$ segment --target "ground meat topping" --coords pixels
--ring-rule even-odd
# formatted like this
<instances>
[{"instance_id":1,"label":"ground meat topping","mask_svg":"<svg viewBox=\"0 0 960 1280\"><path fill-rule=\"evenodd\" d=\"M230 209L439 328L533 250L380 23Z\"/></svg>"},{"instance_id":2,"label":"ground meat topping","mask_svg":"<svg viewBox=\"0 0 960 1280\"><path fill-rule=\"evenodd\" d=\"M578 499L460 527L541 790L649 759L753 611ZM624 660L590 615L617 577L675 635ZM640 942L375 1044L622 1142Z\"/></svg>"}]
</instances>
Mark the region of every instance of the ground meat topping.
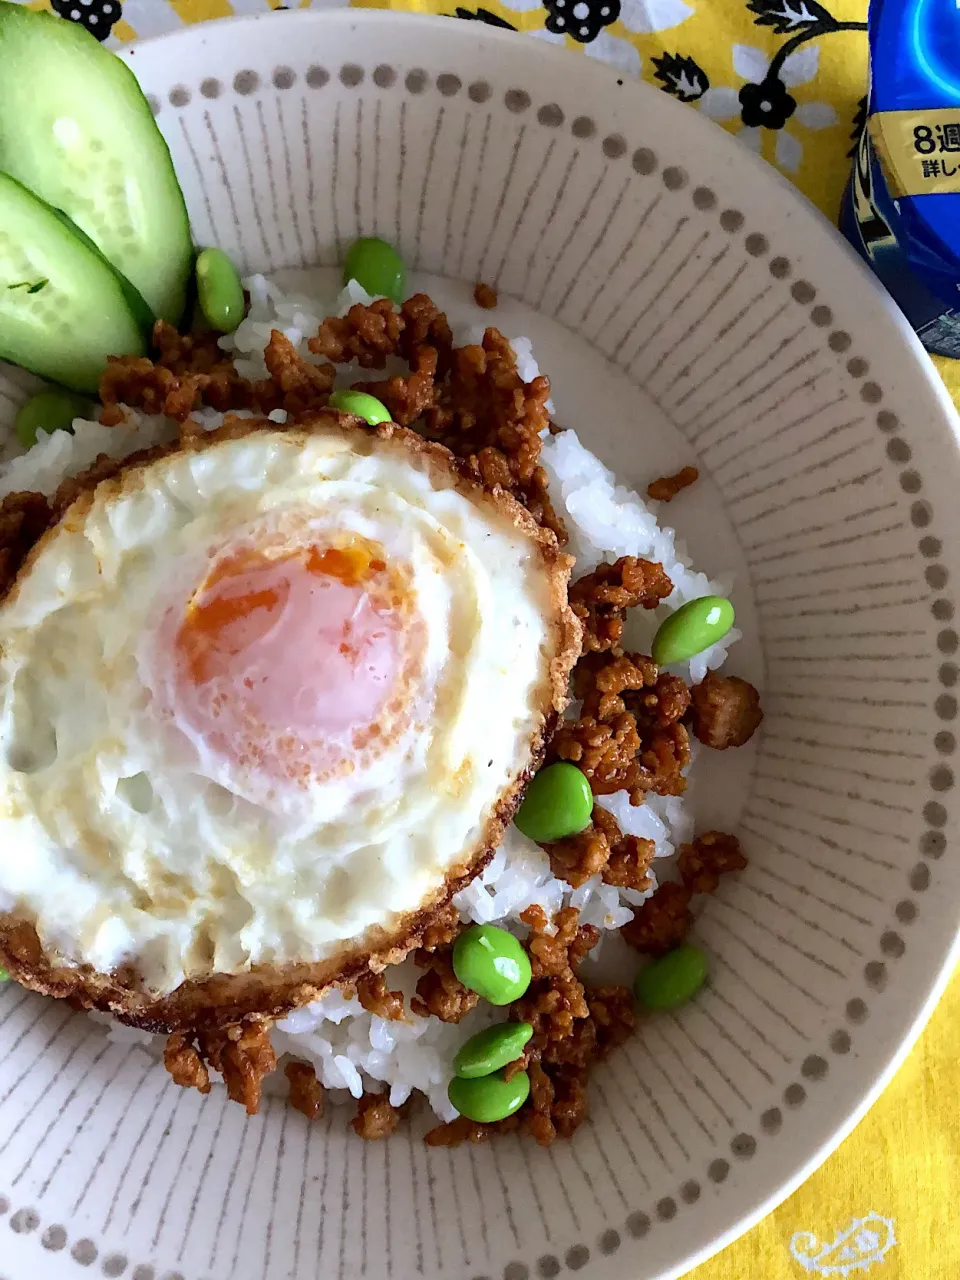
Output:
<instances>
[{"instance_id":1,"label":"ground meat topping","mask_svg":"<svg viewBox=\"0 0 960 1280\"><path fill-rule=\"evenodd\" d=\"M678 866L684 885L694 894L712 893L716 890L723 874L744 869L748 863L741 850L740 843L735 836L716 831L709 831L695 838L692 844L680 845Z\"/></svg>"},{"instance_id":2,"label":"ground meat topping","mask_svg":"<svg viewBox=\"0 0 960 1280\"><path fill-rule=\"evenodd\" d=\"M382 381L374 381L355 384L355 388L372 395L381 401L390 412L392 420L403 426L410 427L419 421L435 402L435 378L437 367L437 352L432 348L423 348L417 353L413 370L408 376L394 376Z\"/></svg>"},{"instance_id":3,"label":"ground meat topping","mask_svg":"<svg viewBox=\"0 0 960 1280\"><path fill-rule=\"evenodd\" d=\"M517 371L515 353L506 338L497 329L486 330L481 344L455 350L448 382L438 392L436 408L424 416L426 433L446 445L463 462L466 474L486 485L496 484L519 499L544 526L553 530L562 546L566 540L565 530L549 501L546 475L539 461L542 444L540 433L550 424L546 406L550 393L549 380L539 375L526 384Z\"/></svg>"},{"instance_id":4,"label":"ground meat topping","mask_svg":"<svg viewBox=\"0 0 960 1280\"><path fill-rule=\"evenodd\" d=\"M543 846L549 856L552 874L576 888L605 869L610 857L610 847L605 834L597 825L594 818L584 831ZM598 812L595 806L594 815Z\"/></svg>"},{"instance_id":5,"label":"ground meat topping","mask_svg":"<svg viewBox=\"0 0 960 1280\"><path fill-rule=\"evenodd\" d=\"M439 373L444 376L449 368L453 342L451 330L444 312L440 310L428 295L420 293L410 297L401 307L403 323L399 345L399 353L413 365L421 348L430 348L437 352Z\"/></svg>"},{"instance_id":6,"label":"ground meat topping","mask_svg":"<svg viewBox=\"0 0 960 1280\"><path fill-rule=\"evenodd\" d=\"M185 1088L196 1088L202 1094L209 1094L211 1087L208 1070L202 1057L184 1033L173 1033L167 1039L163 1056L164 1065L175 1083Z\"/></svg>"},{"instance_id":7,"label":"ground meat topping","mask_svg":"<svg viewBox=\"0 0 960 1280\"><path fill-rule=\"evenodd\" d=\"M549 499L546 474L539 462L542 430L550 425L546 405L550 395L549 380L538 376L526 384L517 372L516 356L508 340L496 329L487 329L481 343L454 350L446 316L422 293L405 302L399 315L388 311L382 300L367 307L357 304L344 318L325 321L309 349L337 363L353 358L366 368L385 368L387 355L401 356L412 372L355 386L379 398L399 425L413 426L446 446L460 460L467 475L488 488L500 487L520 500L543 527L553 530L562 546L567 535Z\"/></svg>"},{"instance_id":8,"label":"ground meat topping","mask_svg":"<svg viewBox=\"0 0 960 1280\"><path fill-rule=\"evenodd\" d=\"M646 901L635 911L633 920L620 928L621 935L628 943L643 954L659 956L679 945L686 937L694 920L689 908L691 892L685 885L669 881L661 885L653 896Z\"/></svg>"},{"instance_id":9,"label":"ground meat topping","mask_svg":"<svg viewBox=\"0 0 960 1280\"><path fill-rule=\"evenodd\" d=\"M357 998L365 1010L386 1020L404 1020L405 1016L404 998L402 992L388 990L386 978L383 973L366 972L356 983Z\"/></svg>"},{"instance_id":10,"label":"ground meat topping","mask_svg":"<svg viewBox=\"0 0 960 1280\"><path fill-rule=\"evenodd\" d=\"M244 1104L248 1115L257 1115L261 1098L263 1078L275 1070L277 1063L276 1055L270 1043L270 1024L248 1017L238 1024L221 1030L201 1033L199 1040L200 1050L211 1066L222 1074L230 1099Z\"/></svg>"},{"instance_id":11,"label":"ground meat topping","mask_svg":"<svg viewBox=\"0 0 960 1280\"><path fill-rule=\"evenodd\" d=\"M628 787L634 779L636 770L636 757L641 745L634 718L626 712L609 723L600 722L591 716L584 716L573 722L564 721L559 725L550 747L551 756L576 764L586 776L595 795L609 794Z\"/></svg>"},{"instance_id":12,"label":"ground meat topping","mask_svg":"<svg viewBox=\"0 0 960 1280\"><path fill-rule=\"evenodd\" d=\"M427 970L417 982L416 994L411 1001L411 1010L422 1017L432 1015L446 1023L457 1023L479 1003L479 995L459 982L453 970L451 949L438 949L432 952L421 949L414 953L415 964Z\"/></svg>"},{"instance_id":13,"label":"ground meat topping","mask_svg":"<svg viewBox=\"0 0 960 1280\"><path fill-rule=\"evenodd\" d=\"M550 1146L557 1136L557 1129L553 1122L552 1114L555 1092L552 1080L540 1064L535 1061L530 1064L529 1073L531 1086L527 1121L528 1131L540 1146Z\"/></svg>"},{"instance_id":14,"label":"ground meat topping","mask_svg":"<svg viewBox=\"0 0 960 1280\"><path fill-rule=\"evenodd\" d=\"M742 746L753 736L763 719L758 690L748 682L736 676L724 676L711 672L692 690L692 722L695 735L704 744L718 750Z\"/></svg>"},{"instance_id":15,"label":"ground meat topping","mask_svg":"<svg viewBox=\"0 0 960 1280\"><path fill-rule=\"evenodd\" d=\"M654 841L622 833L616 820L609 811L599 805L594 807L593 822L602 832L609 846L609 858L602 872L603 882L620 887L643 891L650 887L651 881L648 871L656 850Z\"/></svg>"},{"instance_id":16,"label":"ground meat topping","mask_svg":"<svg viewBox=\"0 0 960 1280\"><path fill-rule=\"evenodd\" d=\"M483 309L492 309L496 308L498 301L498 296L496 290L492 287L479 281L474 288L473 296L476 304Z\"/></svg>"},{"instance_id":17,"label":"ground meat topping","mask_svg":"<svg viewBox=\"0 0 960 1280\"><path fill-rule=\"evenodd\" d=\"M649 484L647 488L647 496L651 499L656 501L669 502L683 490L696 482L700 476L697 468L693 466L686 466L674 475L660 477Z\"/></svg>"},{"instance_id":18,"label":"ground meat topping","mask_svg":"<svg viewBox=\"0 0 960 1280\"><path fill-rule=\"evenodd\" d=\"M213 330L207 330L200 333L182 334L167 322L159 320L155 323L152 333L152 344L157 356L157 363L178 376L201 373L208 374L224 360L225 354L218 346L220 334Z\"/></svg>"},{"instance_id":19,"label":"ground meat topping","mask_svg":"<svg viewBox=\"0 0 960 1280\"><path fill-rule=\"evenodd\" d=\"M526 945L530 958L533 979L564 974L569 970L577 967L584 957L599 941L600 931L593 926L579 926L579 910L571 907L561 909L554 918L552 925L542 907L534 905L521 912L521 920L531 929L531 936Z\"/></svg>"},{"instance_id":20,"label":"ground meat topping","mask_svg":"<svg viewBox=\"0 0 960 1280\"><path fill-rule=\"evenodd\" d=\"M284 1070L289 1086L289 1104L311 1121L322 1116L324 1108L324 1087L317 1078L313 1065L304 1062L294 1061L286 1064Z\"/></svg>"},{"instance_id":21,"label":"ground meat topping","mask_svg":"<svg viewBox=\"0 0 960 1280\"><path fill-rule=\"evenodd\" d=\"M661 564L629 556L619 558L614 564L601 564L595 571L580 578L570 587L570 604L584 627L583 652L602 651L618 647L622 635L625 610L633 607L654 608L674 590Z\"/></svg>"},{"instance_id":22,"label":"ground meat topping","mask_svg":"<svg viewBox=\"0 0 960 1280\"><path fill-rule=\"evenodd\" d=\"M0 598L9 590L30 550L46 531L52 519L52 514L48 502L42 494L30 492L14 492L5 497L0 504Z\"/></svg>"},{"instance_id":23,"label":"ground meat topping","mask_svg":"<svg viewBox=\"0 0 960 1280\"><path fill-rule=\"evenodd\" d=\"M691 692L681 677L668 673L659 673L652 689L643 691L640 695L629 699L629 708L634 714L642 733L666 728L682 719L689 709L691 702Z\"/></svg>"},{"instance_id":24,"label":"ground meat topping","mask_svg":"<svg viewBox=\"0 0 960 1280\"><path fill-rule=\"evenodd\" d=\"M360 1137L366 1140L378 1140L390 1136L398 1127L401 1117L401 1111L390 1104L387 1094L364 1093L358 1100L356 1117L351 1121L351 1126Z\"/></svg>"},{"instance_id":25,"label":"ground meat topping","mask_svg":"<svg viewBox=\"0 0 960 1280\"><path fill-rule=\"evenodd\" d=\"M626 1041L636 1028L637 1020L633 996L629 988L618 985L607 985L587 989L588 1005L595 1029L598 1054L602 1057Z\"/></svg>"},{"instance_id":26,"label":"ground meat topping","mask_svg":"<svg viewBox=\"0 0 960 1280\"><path fill-rule=\"evenodd\" d=\"M274 328L264 354L264 361L271 377L282 394L282 408L292 415L305 413L319 406L324 406L335 382L336 370L332 364L317 366L305 360L298 355L293 343L282 333Z\"/></svg>"},{"instance_id":27,"label":"ground meat topping","mask_svg":"<svg viewBox=\"0 0 960 1280\"><path fill-rule=\"evenodd\" d=\"M207 1064L222 1075L230 1099L242 1103L250 1116L258 1113L261 1098L263 1078L276 1068L277 1060L270 1041L270 1022L251 1017L226 1028L198 1032L195 1045L191 1036L177 1032L168 1038L164 1053L164 1063L175 1082L184 1087L196 1087L202 1094L210 1091L210 1083Z\"/></svg>"},{"instance_id":28,"label":"ground meat topping","mask_svg":"<svg viewBox=\"0 0 960 1280\"><path fill-rule=\"evenodd\" d=\"M632 993L624 987L585 988L579 976L579 966L600 937L597 929L578 925L578 912L570 907L557 914L552 936L543 909L533 907L521 915L532 931L528 946L534 978L526 995L511 1007L510 1018L530 1022L535 1030L526 1052L531 1083L530 1099L519 1114L522 1128L543 1145L573 1133L587 1114L587 1081L591 1065L627 1036L635 1025Z\"/></svg>"},{"instance_id":29,"label":"ground meat topping","mask_svg":"<svg viewBox=\"0 0 960 1280\"><path fill-rule=\"evenodd\" d=\"M164 414L181 422L204 403L220 411L250 409L265 413L284 407L282 389L270 378L253 383L239 375L232 361L217 346L217 334L181 335L163 322L158 320L153 332L154 359L143 357L110 357L100 382L101 424L109 426L119 426L125 419L124 405L152 414ZM282 342L275 347L271 357L279 369L281 362L289 363L289 354L283 344L288 341L275 332ZM301 400L291 404L294 411Z\"/></svg>"},{"instance_id":30,"label":"ground meat topping","mask_svg":"<svg viewBox=\"0 0 960 1280\"><path fill-rule=\"evenodd\" d=\"M381 298L367 305L358 303L352 306L344 318L332 317L322 322L315 337L308 340L308 349L335 364L357 362L362 368L384 369L387 357L397 353L401 333L406 321L387 298Z\"/></svg>"},{"instance_id":31,"label":"ground meat topping","mask_svg":"<svg viewBox=\"0 0 960 1280\"><path fill-rule=\"evenodd\" d=\"M435 1127L426 1134L424 1140L427 1145L434 1147L458 1147L464 1142L479 1144L487 1141L492 1134L498 1131L498 1125L492 1124L484 1125L459 1115L455 1120Z\"/></svg>"},{"instance_id":32,"label":"ground meat topping","mask_svg":"<svg viewBox=\"0 0 960 1280\"><path fill-rule=\"evenodd\" d=\"M535 1031L522 1058L512 1067L529 1071L530 1098L516 1115L497 1124L481 1125L461 1117L449 1124L437 1126L426 1135L430 1146L456 1146L463 1142L483 1143L492 1133L523 1130L543 1146L573 1133L587 1115L587 1083L591 1065L628 1037L636 1023L632 991L622 986L585 988L579 976L580 964L599 939L598 929L579 925L579 912L573 908L562 909L551 923L541 907L533 906L521 914L531 933L526 945L531 962L532 982L524 996L509 1007L510 1020L529 1022Z\"/></svg>"},{"instance_id":33,"label":"ground meat topping","mask_svg":"<svg viewBox=\"0 0 960 1280\"><path fill-rule=\"evenodd\" d=\"M593 875L601 874L604 882L622 887L643 890L650 886L649 866L654 854L654 841L623 835L616 820L608 810L596 804L593 811L591 824L581 833L544 846L549 855L553 874L577 888Z\"/></svg>"},{"instance_id":34,"label":"ground meat topping","mask_svg":"<svg viewBox=\"0 0 960 1280\"><path fill-rule=\"evenodd\" d=\"M434 915L425 929L421 942L421 951L431 952L451 944L462 930L463 926L460 921L459 912L452 902L448 902L443 908Z\"/></svg>"},{"instance_id":35,"label":"ground meat topping","mask_svg":"<svg viewBox=\"0 0 960 1280\"><path fill-rule=\"evenodd\" d=\"M690 764L691 756L688 732L682 723L672 723L662 730L656 731L645 744L640 755L637 786L640 792L650 791L660 795L682 795L686 789L686 779L682 772Z\"/></svg>"},{"instance_id":36,"label":"ground meat topping","mask_svg":"<svg viewBox=\"0 0 960 1280\"><path fill-rule=\"evenodd\" d=\"M337 372L331 364L318 365L302 358L286 335L275 329L263 354L269 377L254 382L239 376L233 362L218 348L215 335L182 336L163 322L158 322L153 333L154 357L110 357L100 382L101 424L119 426L125 419L124 405L152 414L164 414L182 423L203 404L222 412L250 410L265 414L281 409L293 416L324 409Z\"/></svg>"},{"instance_id":37,"label":"ground meat topping","mask_svg":"<svg viewBox=\"0 0 960 1280\"><path fill-rule=\"evenodd\" d=\"M561 722L550 748L550 756L574 763L585 773L595 795L611 794L621 790L627 790L632 804L641 804L647 790L663 795L681 795L687 782L682 773L690 761L689 739L684 725L676 723L654 732L645 743L641 741L634 716L624 711L610 723L599 723L594 717L584 716L574 722Z\"/></svg>"},{"instance_id":38,"label":"ground meat topping","mask_svg":"<svg viewBox=\"0 0 960 1280\"><path fill-rule=\"evenodd\" d=\"M638 698L631 696L644 690L655 689L658 681L658 669L653 660L643 655L609 650L604 652L591 652L584 655L578 662L574 672L574 695L582 701L581 715L590 716L599 721L610 721L638 703L643 706L651 694Z\"/></svg>"}]
</instances>

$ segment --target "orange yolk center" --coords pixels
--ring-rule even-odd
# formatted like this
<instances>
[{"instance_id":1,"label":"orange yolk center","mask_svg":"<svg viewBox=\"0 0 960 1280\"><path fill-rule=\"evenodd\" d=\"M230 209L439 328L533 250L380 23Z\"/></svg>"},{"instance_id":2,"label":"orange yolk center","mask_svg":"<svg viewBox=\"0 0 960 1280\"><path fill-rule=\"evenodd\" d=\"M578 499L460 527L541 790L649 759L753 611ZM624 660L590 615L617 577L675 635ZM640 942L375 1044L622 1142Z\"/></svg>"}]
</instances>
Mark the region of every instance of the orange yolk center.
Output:
<instances>
[{"instance_id":1,"label":"orange yolk center","mask_svg":"<svg viewBox=\"0 0 960 1280\"><path fill-rule=\"evenodd\" d=\"M187 720L206 741L242 762L291 776L326 772L340 756L377 734L377 722L395 694L403 670L403 595L388 576L386 564L369 544L359 542L340 548L305 547L272 555L252 546L222 556L192 598L176 634L176 717Z\"/></svg>"}]
</instances>

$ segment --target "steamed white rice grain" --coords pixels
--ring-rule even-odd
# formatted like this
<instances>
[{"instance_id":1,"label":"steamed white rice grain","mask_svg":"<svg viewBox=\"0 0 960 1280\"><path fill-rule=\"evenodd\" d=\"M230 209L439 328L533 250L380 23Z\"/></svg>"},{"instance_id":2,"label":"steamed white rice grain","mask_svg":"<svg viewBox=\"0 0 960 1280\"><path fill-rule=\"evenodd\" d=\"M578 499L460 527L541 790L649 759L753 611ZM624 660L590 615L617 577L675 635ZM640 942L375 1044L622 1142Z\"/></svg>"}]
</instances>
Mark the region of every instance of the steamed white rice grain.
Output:
<instances>
[{"instance_id":1,"label":"steamed white rice grain","mask_svg":"<svg viewBox=\"0 0 960 1280\"><path fill-rule=\"evenodd\" d=\"M389 1022L365 1011L357 1000L333 989L320 1000L293 1012L275 1026L276 1051L309 1061L334 1100L356 1098L365 1090L388 1090L391 1103L401 1105L415 1089L425 1094L438 1117L450 1121L456 1114L445 1095L454 1054L469 1037L501 1016L484 1001L457 1025L409 1013L403 1022ZM684 546L637 493L618 484L615 475L584 447L573 429L545 435L542 456L554 504L567 523L577 576L630 554L662 562L675 591L657 611L632 610L626 638L631 646L646 650L661 619L687 601L706 594L729 594L730 580L711 580L693 568ZM546 854L512 826L484 872L453 898L463 922L496 923L526 937L521 913L536 904L552 917L564 905L579 908L581 921L605 931L617 930L655 889L639 892L605 885L598 874L576 889L553 875ZM71 434L58 431L0 468L0 498L15 490L34 489L51 496L63 479L92 464L101 452L117 457L176 437L176 423L130 411L127 427L105 428L92 421L76 420ZM243 281L251 300L250 311L235 332L219 340L245 378L266 377L263 353L273 329L281 329L304 359L320 363L306 345L326 314L344 315L354 303L373 300L352 281L328 308L313 298L285 292L259 274ZM693 835L693 820L684 798L649 795L643 807L632 806L625 791L598 800L617 820L624 832L654 841L656 858L668 856ZM720 665L740 633L736 629L711 649L672 669L694 684ZM457 345L480 342L486 324L472 308L450 319ZM520 374L528 382L540 373L529 338L512 337ZM409 960L389 971L390 986L412 996L420 972ZM150 1048L159 1056L163 1040L111 1023L110 1038ZM195 415L207 430L220 426L223 415L206 408ZM346 385L364 375L353 365L338 370L338 384ZM287 415L275 410L270 419L281 424Z\"/></svg>"}]
</instances>

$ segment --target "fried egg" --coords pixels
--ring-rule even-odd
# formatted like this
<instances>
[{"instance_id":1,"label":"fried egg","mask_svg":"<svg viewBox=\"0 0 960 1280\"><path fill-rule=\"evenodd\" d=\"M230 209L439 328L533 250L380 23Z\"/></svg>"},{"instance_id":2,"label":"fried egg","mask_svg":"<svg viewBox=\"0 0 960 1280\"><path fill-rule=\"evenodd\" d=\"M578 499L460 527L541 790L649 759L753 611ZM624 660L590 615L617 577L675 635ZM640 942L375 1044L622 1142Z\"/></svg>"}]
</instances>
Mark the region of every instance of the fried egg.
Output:
<instances>
[{"instance_id":1,"label":"fried egg","mask_svg":"<svg viewBox=\"0 0 960 1280\"><path fill-rule=\"evenodd\" d=\"M408 921L433 905L496 843L553 718L562 707L580 633L566 603L570 560L513 500L464 482L446 451L396 427L372 432L326 421L289 431L259 425L241 437L220 436L133 467L81 497L36 547L0 611L0 913L32 925L47 956L103 974L134 969L143 990L161 997L188 981L284 966L321 965L330 976L340 960L401 937Z\"/></svg>"}]
</instances>

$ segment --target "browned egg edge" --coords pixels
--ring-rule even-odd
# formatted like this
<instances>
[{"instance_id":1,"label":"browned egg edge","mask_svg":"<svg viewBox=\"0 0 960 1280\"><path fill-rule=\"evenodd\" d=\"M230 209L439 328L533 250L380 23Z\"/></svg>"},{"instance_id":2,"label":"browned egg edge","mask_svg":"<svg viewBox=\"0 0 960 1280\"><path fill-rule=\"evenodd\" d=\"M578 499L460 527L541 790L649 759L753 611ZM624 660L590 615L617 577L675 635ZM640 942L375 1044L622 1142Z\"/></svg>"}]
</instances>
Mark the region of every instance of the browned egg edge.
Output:
<instances>
[{"instance_id":1,"label":"browned egg edge","mask_svg":"<svg viewBox=\"0 0 960 1280\"><path fill-rule=\"evenodd\" d=\"M454 488L474 504L509 522L534 545L550 587L550 653L536 695L538 723L529 739L525 769L502 793L477 842L449 872L431 900L401 918L390 932L378 927L346 943L340 953L321 962L255 966L245 972L188 980L164 997L148 990L134 964L109 973L69 963L44 949L33 923L11 914L0 915L0 963L26 988L67 1001L75 1007L108 1012L125 1024L150 1032L197 1031L228 1026L249 1015L271 1020L313 1001L332 986L347 986L364 975L397 963L422 943L426 931L448 910L451 898L480 873L501 841L529 781L541 763L558 718L568 702L569 675L580 653L581 629L567 602L572 557L560 551L553 533L541 527L518 501L497 487L487 490L466 477L449 449L392 423L370 428L355 416L327 410L299 419L293 427L281 427L264 418L230 419L217 431L203 432L185 423L178 441L116 461L103 456L86 472L63 485L53 506L59 516L30 549L5 599L14 597L37 556L60 532L80 529L96 497L110 500L142 487L145 471L175 454L211 449L232 440L260 433L305 441L312 436L334 432L347 437L360 455L386 447L429 474L435 488Z\"/></svg>"}]
</instances>

